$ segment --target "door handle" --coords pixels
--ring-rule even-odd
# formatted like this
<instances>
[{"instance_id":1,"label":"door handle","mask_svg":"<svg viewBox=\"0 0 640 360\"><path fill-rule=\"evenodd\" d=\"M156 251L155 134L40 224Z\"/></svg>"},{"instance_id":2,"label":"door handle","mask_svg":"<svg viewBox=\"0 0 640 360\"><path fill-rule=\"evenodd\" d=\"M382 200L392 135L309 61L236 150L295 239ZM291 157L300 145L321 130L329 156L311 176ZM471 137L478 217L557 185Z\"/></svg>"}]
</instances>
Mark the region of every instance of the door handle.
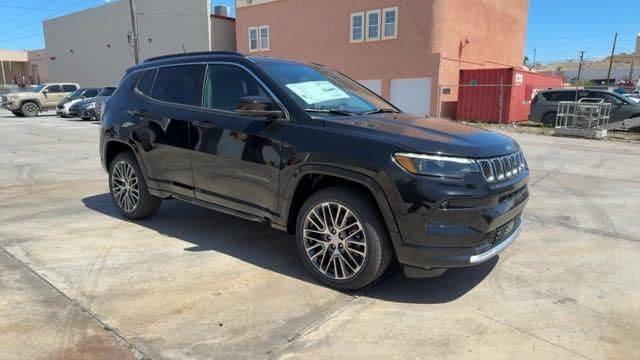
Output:
<instances>
[{"instance_id":1,"label":"door handle","mask_svg":"<svg viewBox=\"0 0 640 360\"><path fill-rule=\"evenodd\" d=\"M217 126L214 123L206 121L195 121L192 123L196 126L206 128L213 128Z\"/></svg>"},{"instance_id":2,"label":"door handle","mask_svg":"<svg viewBox=\"0 0 640 360\"><path fill-rule=\"evenodd\" d=\"M147 114L146 110L140 109L136 109L132 110L128 110L127 113L131 115L136 116L142 117L146 115Z\"/></svg>"}]
</instances>

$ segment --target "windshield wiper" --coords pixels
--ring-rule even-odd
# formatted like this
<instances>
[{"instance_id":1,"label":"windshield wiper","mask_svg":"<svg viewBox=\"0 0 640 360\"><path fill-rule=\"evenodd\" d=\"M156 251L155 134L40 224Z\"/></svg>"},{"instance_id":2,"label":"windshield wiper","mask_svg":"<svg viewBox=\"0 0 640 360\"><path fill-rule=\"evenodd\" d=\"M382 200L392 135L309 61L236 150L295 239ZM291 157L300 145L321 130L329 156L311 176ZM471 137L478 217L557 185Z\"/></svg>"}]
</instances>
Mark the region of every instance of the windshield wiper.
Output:
<instances>
[{"instance_id":1,"label":"windshield wiper","mask_svg":"<svg viewBox=\"0 0 640 360\"><path fill-rule=\"evenodd\" d=\"M306 108L308 109L304 109L304 111L309 112L326 113L330 114L343 115L353 116L354 115L358 115L357 113L351 112L345 110L331 109L326 109Z\"/></svg>"},{"instance_id":2,"label":"windshield wiper","mask_svg":"<svg viewBox=\"0 0 640 360\"><path fill-rule=\"evenodd\" d=\"M373 110L361 113L362 114L366 114L385 113L398 113L400 112L395 109L391 108L378 108Z\"/></svg>"}]
</instances>

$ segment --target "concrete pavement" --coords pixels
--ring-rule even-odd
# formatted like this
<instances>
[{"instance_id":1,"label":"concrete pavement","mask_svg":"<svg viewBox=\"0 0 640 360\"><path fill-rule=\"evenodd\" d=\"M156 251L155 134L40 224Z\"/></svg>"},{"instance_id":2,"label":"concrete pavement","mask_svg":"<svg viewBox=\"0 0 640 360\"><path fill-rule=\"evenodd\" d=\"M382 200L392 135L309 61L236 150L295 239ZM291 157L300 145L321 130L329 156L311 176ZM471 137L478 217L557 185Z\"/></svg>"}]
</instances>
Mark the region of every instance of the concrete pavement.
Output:
<instances>
[{"instance_id":1,"label":"concrete pavement","mask_svg":"<svg viewBox=\"0 0 640 360\"><path fill-rule=\"evenodd\" d=\"M640 206L640 147L636 144L513 134L522 145L532 169L531 200L524 217L526 224L522 236L498 258L477 267L450 271L439 279L406 279L398 272L377 286L358 294L339 293L317 284L303 271L292 237L260 225L176 201L166 201L155 218L137 222L123 221L113 207L107 192L106 174L101 170L97 154L98 124L45 116L30 119L0 113L0 353L2 358L111 358L136 357L163 358L403 358L524 358L627 359L639 356L636 349L640 333L640 266L640 223L636 219Z\"/></svg>"}]
</instances>

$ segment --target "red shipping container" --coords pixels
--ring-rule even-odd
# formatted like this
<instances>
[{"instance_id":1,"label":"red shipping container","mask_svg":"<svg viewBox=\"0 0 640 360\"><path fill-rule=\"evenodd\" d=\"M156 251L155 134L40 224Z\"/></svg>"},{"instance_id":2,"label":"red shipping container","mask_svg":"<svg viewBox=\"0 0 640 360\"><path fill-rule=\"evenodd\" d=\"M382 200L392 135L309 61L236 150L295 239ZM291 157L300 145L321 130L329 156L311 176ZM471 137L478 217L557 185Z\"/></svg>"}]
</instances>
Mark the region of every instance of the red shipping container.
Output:
<instances>
[{"instance_id":1,"label":"red shipping container","mask_svg":"<svg viewBox=\"0 0 640 360\"><path fill-rule=\"evenodd\" d=\"M467 121L509 123L513 122L526 121L529 116L532 97L540 90L563 87L564 81L562 77L537 73L521 69L509 68L499 68L497 69L476 69L460 71L460 85L458 93L457 119Z\"/></svg>"}]
</instances>

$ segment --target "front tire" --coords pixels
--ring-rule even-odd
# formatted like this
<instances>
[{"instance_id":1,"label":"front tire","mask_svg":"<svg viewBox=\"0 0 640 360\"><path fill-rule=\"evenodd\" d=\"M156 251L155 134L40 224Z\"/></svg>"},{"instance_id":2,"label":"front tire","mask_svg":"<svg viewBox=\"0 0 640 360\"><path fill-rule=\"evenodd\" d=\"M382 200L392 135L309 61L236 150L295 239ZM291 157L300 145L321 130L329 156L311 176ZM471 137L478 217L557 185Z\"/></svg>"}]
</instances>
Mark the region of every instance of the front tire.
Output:
<instances>
[{"instance_id":1,"label":"front tire","mask_svg":"<svg viewBox=\"0 0 640 360\"><path fill-rule=\"evenodd\" d=\"M117 155L111 163L109 173L109 183L110 191L113 203L123 216L129 219L142 219L153 215L158 209L161 203L162 199L149 193L142 171L138 164L136 159L131 152L125 152Z\"/></svg>"},{"instance_id":2,"label":"front tire","mask_svg":"<svg viewBox=\"0 0 640 360\"><path fill-rule=\"evenodd\" d=\"M37 104L33 102L26 102L22 105L20 110L23 115L27 117L36 117L38 114L40 110Z\"/></svg>"},{"instance_id":3,"label":"front tire","mask_svg":"<svg viewBox=\"0 0 640 360\"><path fill-rule=\"evenodd\" d=\"M20 117L24 117L24 116L21 112L17 111L12 111L12 114L15 116Z\"/></svg>"},{"instance_id":4,"label":"front tire","mask_svg":"<svg viewBox=\"0 0 640 360\"><path fill-rule=\"evenodd\" d=\"M544 115L541 120L542 124L543 124L548 127L555 127L556 122L557 114L556 112L551 112L544 114Z\"/></svg>"},{"instance_id":5,"label":"front tire","mask_svg":"<svg viewBox=\"0 0 640 360\"><path fill-rule=\"evenodd\" d=\"M340 290L357 290L371 284L379 278L389 266L393 253L388 233L380 217L375 204L358 191L344 187L335 187L322 190L309 197L302 207L298 215L296 231L296 237L299 254L306 268L318 281Z\"/></svg>"}]
</instances>

